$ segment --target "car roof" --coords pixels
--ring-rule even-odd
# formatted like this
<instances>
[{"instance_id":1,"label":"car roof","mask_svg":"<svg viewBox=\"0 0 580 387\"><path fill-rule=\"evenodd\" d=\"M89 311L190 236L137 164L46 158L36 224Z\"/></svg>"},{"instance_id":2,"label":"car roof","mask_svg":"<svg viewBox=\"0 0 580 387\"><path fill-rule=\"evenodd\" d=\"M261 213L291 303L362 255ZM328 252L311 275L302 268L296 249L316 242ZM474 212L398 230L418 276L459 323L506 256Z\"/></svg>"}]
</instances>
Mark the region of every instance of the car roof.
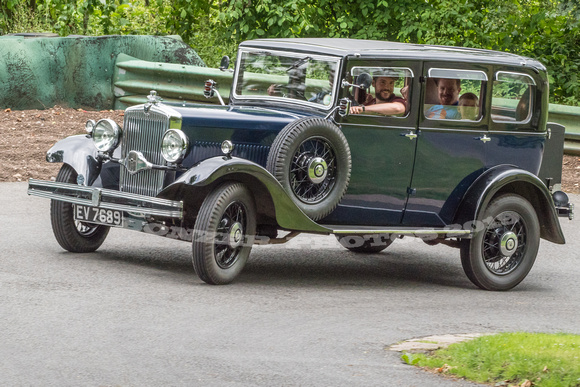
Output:
<instances>
[{"instance_id":1,"label":"car roof","mask_svg":"<svg viewBox=\"0 0 580 387\"><path fill-rule=\"evenodd\" d=\"M345 57L350 56L365 58L384 58L422 60L455 61L462 62L496 64L521 67L528 67L538 70L545 71L545 67L537 60L509 53L489 50L460 47L412 44L386 41L337 38L296 38L274 39L259 39L242 42L239 47L249 47L267 49L280 49L301 52L315 52L321 54Z\"/></svg>"}]
</instances>

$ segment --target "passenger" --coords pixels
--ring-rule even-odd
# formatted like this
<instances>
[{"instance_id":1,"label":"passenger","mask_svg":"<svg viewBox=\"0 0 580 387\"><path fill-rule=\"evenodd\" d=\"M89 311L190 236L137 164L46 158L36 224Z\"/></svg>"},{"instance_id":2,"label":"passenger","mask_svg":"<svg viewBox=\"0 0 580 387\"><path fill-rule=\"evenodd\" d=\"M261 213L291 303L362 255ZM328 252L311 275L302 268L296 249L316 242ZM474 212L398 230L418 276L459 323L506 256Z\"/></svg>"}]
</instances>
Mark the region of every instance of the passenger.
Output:
<instances>
[{"instance_id":1,"label":"passenger","mask_svg":"<svg viewBox=\"0 0 580 387\"><path fill-rule=\"evenodd\" d=\"M388 115L404 114L407 108L407 101L404 99L394 94L394 86L397 78L392 77L381 76L373 78L372 85L375 89L375 98L368 94L364 104L357 106L353 106L349 109L351 114L359 114L365 112L369 112Z\"/></svg>"},{"instance_id":2,"label":"passenger","mask_svg":"<svg viewBox=\"0 0 580 387\"><path fill-rule=\"evenodd\" d=\"M460 113L457 107L458 103L459 92L461 91L461 79L450 79L442 78L434 80L437 85L437 92L440 104L432 106L425 113L426 118L441 119L461 119Z\"/></svg>"},{"instance_id":3,"label":"passenger","mask_svg":"<svg viewBox=\"0 0 580 387\"><path fill-rule=\"evenodd\" d=\"M467 120L477 120L479 115L478 102L478 97L473 93L465 93L458 99L458 106L460 114L462 119Z\"/></svg>"}]
</instances>

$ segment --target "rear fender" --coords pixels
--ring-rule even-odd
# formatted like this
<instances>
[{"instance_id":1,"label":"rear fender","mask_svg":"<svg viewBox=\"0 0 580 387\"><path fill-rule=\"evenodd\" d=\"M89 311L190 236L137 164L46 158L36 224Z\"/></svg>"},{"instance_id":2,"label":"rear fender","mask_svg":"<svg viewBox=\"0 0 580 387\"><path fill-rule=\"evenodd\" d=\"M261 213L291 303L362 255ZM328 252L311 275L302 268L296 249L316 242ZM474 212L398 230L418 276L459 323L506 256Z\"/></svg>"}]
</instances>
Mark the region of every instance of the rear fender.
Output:
<instances>
[{"instance_id":1,"label":"rear fender","mask_svg":"<svg viewBox=\"0 0 580 387\"><path fill-rule=\"evenodd\" d=\"M462 225L469 224L476 227L475 221L481 221L485 210L493 199L503 194L511 193L520 195L530 202L535 209L541 225L540 237L556 244L565 244L565 239L559 221L557 211L550 193L547 187L538 177L527 171L507 165L503 165L488 170L474 182L465 195L455 217L455 223Z\"/></svg>"},{"instance_id":2,"label":"rear fender","mask_svg":"<svg viewBox=\"0 0 580 387\"><path fill-rule=\"evenodd\" d=\"M197 213L202 202L213 188L225 181L236 181L244 183L253 193L258 211L258 215L264 218L269 218L274 220L280 228L307 232L328 234L330 230L314 222L297 207L281 185L265 168L251 161L235 157L212 157L197 164L182 175L173 183L165 188L157 197L175 200L183 200L186 206L185 211Z\"/></svg>"}]
</instances>

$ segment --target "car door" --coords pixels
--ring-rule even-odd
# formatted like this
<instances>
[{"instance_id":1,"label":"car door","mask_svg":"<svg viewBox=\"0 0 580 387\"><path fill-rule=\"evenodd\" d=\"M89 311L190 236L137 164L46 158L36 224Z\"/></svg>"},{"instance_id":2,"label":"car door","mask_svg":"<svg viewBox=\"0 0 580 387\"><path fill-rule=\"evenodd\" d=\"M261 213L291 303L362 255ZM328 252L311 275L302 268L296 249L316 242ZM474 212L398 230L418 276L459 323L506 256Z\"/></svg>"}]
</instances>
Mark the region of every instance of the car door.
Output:
<instances>
[{"instance_id":1,"label":"car door","mask_svg":"<svg viewBox=\"0 0 580 387\"><path fill-rule=\"evenodd\" d=\"M380 226L400 224L407 199L407 191L411 179L416 143L417 106L419 83L416 75L420 68L415 62L387 60L383 61L361 61L349 63L347 79L353 81L362 73L369 73L375 80L385 76L397 77L394 90L395 95L400 97L402 89L407 86L408 94L406 100L407 108L406 112L397 116L371 113L367 111L357 114L350 114L340 119L339 123L350 147L352 162L351 176L348 190L335 211L324 220L325 223ZM364 98L363 91L352 87L343 89L343 96L347 95L354 99L359 99L362 105ZM368 93L370 98L377 94L373 84Z\"/></svg>"},{"instance_id":2,"label":"car door","mask_svg":"<svg viewBox=\"0 0 580 387\"><path fill-rule=\"evenodd\" d=\"M488 76L488 68L473 64L456 64L432 62L424 63L419 120L419 129L413 175L403 219L403 226L418 226L441 227L452 221L457 207L465 191L485 169L485 142L489 140L488 133L488 119L485 110L485 100ZM474 101L469 109L461 109L457 102L464 94ZM446 101L450 87L458 98L452 103Z\"/></svg>"}]
</instances>

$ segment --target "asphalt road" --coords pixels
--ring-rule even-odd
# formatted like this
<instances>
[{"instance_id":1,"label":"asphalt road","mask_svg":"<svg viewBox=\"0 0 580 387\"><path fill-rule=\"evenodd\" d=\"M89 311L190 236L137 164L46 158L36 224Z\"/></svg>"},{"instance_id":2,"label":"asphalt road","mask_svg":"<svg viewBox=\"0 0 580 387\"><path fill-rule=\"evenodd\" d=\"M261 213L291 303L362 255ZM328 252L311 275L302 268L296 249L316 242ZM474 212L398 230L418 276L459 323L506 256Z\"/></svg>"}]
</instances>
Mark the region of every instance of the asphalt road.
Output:
<instances>
[{"instance_id":1,"label":"asphalt road","mask_svg":"<svg viewBox=\"0 0 580 387\"><path fill-rule=\"evenodd\" d=\"M485 292L474 287L462 272L458 250L444 246L430 247L415 239L400 239L380 255L362 256L345 251L332 237L301 236L283 246L255 247L246 268L236 283L226 286L208 286L197 278L191 268L189 244L124 230L113 230L99 252L81 255L67 253L58 246L51 232L48 200L26 196L26 183L1 183L0 188L1 207L0 214L0 386L468 386L473 384L443 378L401 363L400 354L385 350L389 345L407 339L443 333L477 333L511 331L566 332L580 334L580 221L561 220L569 244L559 246L543 240L536 264L524 282L510 292ZM572 198L580 209L580 195Z\"/></svg>"}]
</instances>

